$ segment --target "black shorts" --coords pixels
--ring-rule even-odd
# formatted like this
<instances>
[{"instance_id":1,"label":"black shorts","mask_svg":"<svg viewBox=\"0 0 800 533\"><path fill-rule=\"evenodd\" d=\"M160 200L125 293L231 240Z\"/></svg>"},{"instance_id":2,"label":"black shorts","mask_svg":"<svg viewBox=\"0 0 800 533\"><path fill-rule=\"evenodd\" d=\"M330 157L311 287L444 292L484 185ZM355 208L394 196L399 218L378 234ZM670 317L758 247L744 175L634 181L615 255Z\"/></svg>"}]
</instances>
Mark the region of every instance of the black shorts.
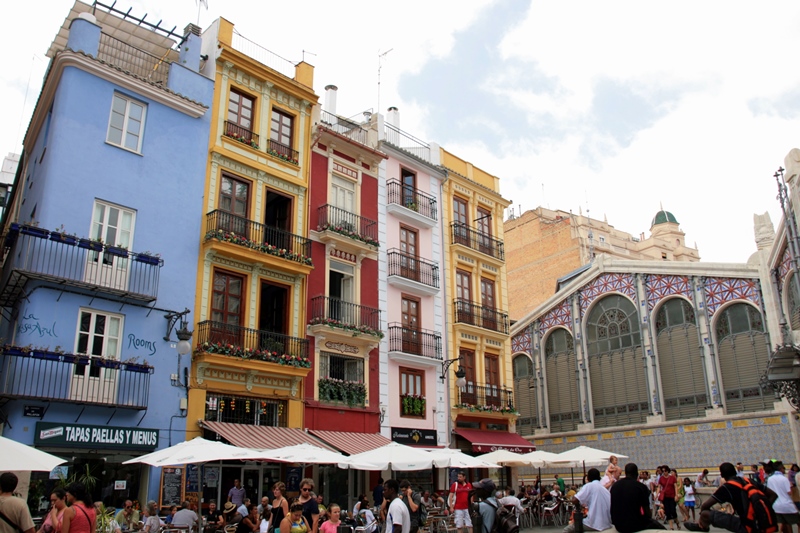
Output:
<instances>
[{"instance_id":1,"label":"black shorts","mask_svg":"<svg viewBox=\"0 0 800 533\"><path fill-rule=\"evenodd\" d=\"M665 518L668 520L677 520L676 503L674 498L669 498L665 497L662 502L664 506Z\"/></svg>"},{"instance_id":2,"label":"black shorts","mask_svg":"<svg viewBox=\"0 0 800 533\"><path fill-rule=\"evenodd\" d=\"M724 529L736 533L746 533L746 529L740 520L738 516L724 512L715 510L711 510L711 520L710 522L712 526Z\"/></svg>"}]
</instances>

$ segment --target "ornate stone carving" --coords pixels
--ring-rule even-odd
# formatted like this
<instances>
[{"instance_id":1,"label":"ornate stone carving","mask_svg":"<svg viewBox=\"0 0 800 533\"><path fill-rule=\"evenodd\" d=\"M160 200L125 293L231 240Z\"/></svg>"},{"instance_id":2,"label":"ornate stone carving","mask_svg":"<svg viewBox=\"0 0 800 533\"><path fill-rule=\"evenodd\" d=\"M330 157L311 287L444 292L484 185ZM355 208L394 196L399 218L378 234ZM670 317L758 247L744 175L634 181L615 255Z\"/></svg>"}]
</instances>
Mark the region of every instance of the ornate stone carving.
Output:
<instances>
[{"instance_id":1,"label":"ornate stone carving","mask_svg":"<svg viewBox=\"0 0 800 533\"><path fill-rule=\"evenodd\" d=\"M763 215L755 214L753 215L754 219L754 228L755 240L758 250L770 249L774 241L775 233L774 226L771 220L770 214L766 211Z\"/></svg>"}]
</instances>

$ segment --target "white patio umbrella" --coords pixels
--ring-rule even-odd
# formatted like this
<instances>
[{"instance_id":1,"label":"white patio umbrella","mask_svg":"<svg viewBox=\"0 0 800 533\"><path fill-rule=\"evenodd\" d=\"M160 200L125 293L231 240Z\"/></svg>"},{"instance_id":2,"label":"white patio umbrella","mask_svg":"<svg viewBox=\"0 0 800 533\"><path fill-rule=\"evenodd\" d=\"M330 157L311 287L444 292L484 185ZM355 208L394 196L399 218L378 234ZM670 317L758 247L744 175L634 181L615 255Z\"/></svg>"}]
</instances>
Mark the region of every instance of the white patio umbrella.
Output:
<instances>
[{"instance_id":1,"label":"white patio umbrella","mask_svg":"<svg viewBox=\"0 0 800 533\"><path fill-rule=\"evenodd\" d=\"M482 460L476 457L468 455L457 449L447 448L435 449L427 451L434 456L434 463L436 467L441 468L500 468L500 465Z\"/></svg>"},{"instance_id":2,"label":"white patio umbrella","mask_svg":"<svg viewBox=\"0 0 800 533\"><path fill-rule=\"evenodd\" d=\"M263 460L276 461L291 463L296 463L305 465L310 464L338 464L342 468L356 468L364 470L370 470L371 464L359 463L351 461L349 457L337 452L329 450L307 443L302 443L296 445L288 446L276 449L255 450L261 455Z\"/></svg>"},{"instance_id":3,"label":"white patio umbrella","mask_svg":"<svg viewBox=\"0 0 800 533\"><path fill-rule=\"evenodd\" d=\"M480 459L492 463L494 463L505 466L530 466L531 462L523 457L524 455L501 449L477 456Z\"/></svg>"},{"instance_id":4,"label":"white patio umbrella","mask_svg":"<svg viewBox=\"0 0 800 533\"><path fill-rule=\"evenodd\" d=\"M557 454L558 458L548 463L553 466L571 466L575 467L598 466L603 466L607 465L611 454L620 459L627 459L628 456L616 453L585 446L578 446L576 448Z\"/></svg>"},{"instance_id":5,"label":"white patio umbrella","mask_svg":"<svg viewBox=\"0 0 800 533\"><path fill-rule=\"evenodd\" d=\"M4 437L0 437L0 472L15 471L51 471L57 466L65 462L62 458L55 456L32 447Z\"/></svg>"},{"instance_id":6,"label":"white patio umbrella","mask_svg":"<svg viewBox=\"0 0 800 533\"><path fill-rule=\"evenodd\" d=\"M365 465L370 467L356 466L351 467L361 470L383 470L390 469L398 471L410 471L430 469L433 465L434 457L426 451L397 443L392 442L379 448L353 455L348 458L351 465L359 464ZM343 463L339 466L345 468L350 465Z\"/></svg>"},{"instance_id":7,"label":"white patio umbrella","mask_svg":"<svg viewBox=\"0 0 800 533\"><path fill-rule=\"evenodd\" d=\"M538 450L521 455L524 459L530 461L530 465L538 468L547 467L551 463L557 460L558 454L541 450Z\"/></svg>"},{"instance_id":8,"label":"white patio umbrella","mask_svg":"<svg viewBox=\"0 0 800 533\"><path fill-rule=\"evenodd\" d=\"M167 448L125 461L123 464L131 464L142 463L154 466L165 466L202 463L223 460L263 460L263 454L249 448L241 448L216 441L210 441L199 437L192 439Z\"/></svg>"}]
</instances>

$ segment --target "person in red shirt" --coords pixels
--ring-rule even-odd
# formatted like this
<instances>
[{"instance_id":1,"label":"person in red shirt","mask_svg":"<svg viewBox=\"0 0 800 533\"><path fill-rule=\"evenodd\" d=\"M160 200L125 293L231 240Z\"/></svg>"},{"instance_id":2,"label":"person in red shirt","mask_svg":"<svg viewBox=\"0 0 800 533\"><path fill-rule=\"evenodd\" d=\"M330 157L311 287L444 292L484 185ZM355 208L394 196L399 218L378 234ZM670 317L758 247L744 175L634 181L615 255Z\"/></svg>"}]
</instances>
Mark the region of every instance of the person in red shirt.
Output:
<instances>
[{"instance_id":1,"label":"person in red shirt","mask_svg":"<svg viewBox=\"0 0 800 533\"><path fill-rule=\"evenodd\" d=\"M457 481L451 485L448 499L450 511L454 513L455 526L459 530L466 529L468 533L473 533L472 524L469 512L469 495L472 485L466 482L466 476L463 471L459 471L457 477Z\"/></svg>"},{"instance_id":2,"label":"person in red shirt","mask_svg":"<svg viewBox=\"0 0 800 533\"><path fill-rule=\"evenodd\" d=\"M680 525L677 520L676 501L675 503L677 475L675 471L664 465L662 469L663 473L659 480L659 484L662 496L662 502L664 507L665 517L669 524L671 530L675 530L675 524L680 530Z\"/></svg>"}]
</instances>

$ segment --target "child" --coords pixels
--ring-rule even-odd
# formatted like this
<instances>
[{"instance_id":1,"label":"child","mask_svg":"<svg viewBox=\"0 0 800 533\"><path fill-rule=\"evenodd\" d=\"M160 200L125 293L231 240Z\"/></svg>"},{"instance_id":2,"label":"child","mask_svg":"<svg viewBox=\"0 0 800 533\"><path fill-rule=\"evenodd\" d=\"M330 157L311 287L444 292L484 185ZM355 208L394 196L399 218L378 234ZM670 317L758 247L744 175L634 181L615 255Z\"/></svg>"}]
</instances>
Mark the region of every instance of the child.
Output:
<instances>
[{"instance_id":1,"label":"child","mask_svg":"<svg viewBox=\"0 0 800 533\"><path fill-rule=\"evenodd\" d=\"M339 525L341 525L340 519L341 511L340 506L335 503L331 503L328 508L328 520L322 523L318 530L322 533L336 533Z\"/></svg>"},{"instance_id":2,"label":"child","mask_svg":"<svg viewBox=\"0 0 800 533\"><path fill-rule=\"evenodd\" d=\"M695 489L691 482L691 481L688 477L684 479L684 488L685 492L684 503L686 510L687 520L688 518L689 512L691 512L693 522L696 521L695 514Z\"/></svg>"}]
</instances>

